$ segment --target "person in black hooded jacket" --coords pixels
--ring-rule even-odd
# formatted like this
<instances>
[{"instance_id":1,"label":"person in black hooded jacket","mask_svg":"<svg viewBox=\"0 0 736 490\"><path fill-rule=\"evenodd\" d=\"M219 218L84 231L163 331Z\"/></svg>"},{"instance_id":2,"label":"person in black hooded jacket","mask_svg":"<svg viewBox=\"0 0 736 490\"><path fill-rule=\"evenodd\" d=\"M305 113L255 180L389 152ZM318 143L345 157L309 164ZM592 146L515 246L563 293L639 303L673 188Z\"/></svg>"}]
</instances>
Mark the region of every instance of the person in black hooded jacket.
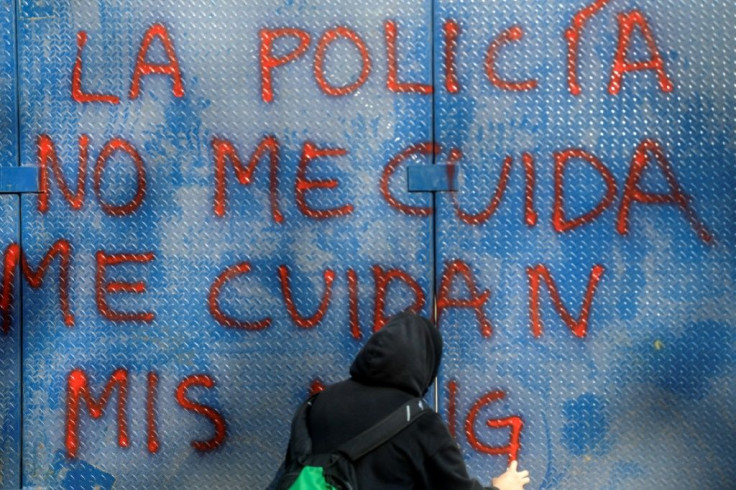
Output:
<instances>
[{"instance_id":1,"label":"person in black hooded jacket","mask_svg":"<svg viewBox=\"0 0 736 490\"><path fill-rule=\"evenodd\" d=\"M307 420L313 453L328 453L375 424L403 404L417 396L424 396L437 374L442 354L442 340L438 330L425 318L410 312L404 312L395 316L380 330L371 337L357 355L350 368L350 379L328 386L314 401ZM355 465L360 488L394 490L405 489L478 490L486 488L476 480L469 477L460 451L445 424L437 413L432 412L418 419L387 442L358 460ZM517 472L515 461L506 472L493 480L493 487L502 490L518 490L529 482L528 472Z\"/></svg>"}]
</instances>

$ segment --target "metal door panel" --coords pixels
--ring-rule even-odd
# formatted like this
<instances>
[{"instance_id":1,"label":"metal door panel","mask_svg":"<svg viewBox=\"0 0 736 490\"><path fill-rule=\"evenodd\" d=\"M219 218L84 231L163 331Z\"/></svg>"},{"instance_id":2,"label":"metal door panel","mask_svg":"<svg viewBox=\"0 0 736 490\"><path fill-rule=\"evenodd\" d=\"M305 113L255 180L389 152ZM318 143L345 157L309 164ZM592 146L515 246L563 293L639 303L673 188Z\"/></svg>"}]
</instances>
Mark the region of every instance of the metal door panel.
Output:
<instances>
[{"instance_id":1,"label":"metal door panel","mask_svg":"<svg viewBox=\"0 0 736 490\"><path fill-rule=\"evenodd\" d=\"M11 282L15 294L12 301L7 306L12 313L9 324L4 322L0 332L0 488L18 488L20 479L20 446L21 440L20 417L20 323L18 285L18 274ZM15 15L13 2L3 2L0 6L0 29L3 33L3 41L0 47L0 172L18 165L17 140L17 121L15 27ZM17 196L0 194L0 246L5 253L12 244L18 244L19 200ZM4 266L2 274L6 274Z\"/></svg>"},{"instance_id":2,"label":"metal door panel","mask_svg":"<svg viewBox=\"0 0 736 490\"><path fill-rule=\"evenodd\" d=\"M3 277L10 277L10 284L15 294L9 304L10 319L8 323L3 322L3 327L0 331L0 488L18 488L20 481L21 409L21 389L20 314L19 275L17 267L8 267L8 271L15 271L9 275L3 266ZM0 236L3 253L3 264L7 265L6 256L13 253L11 248L19 242L18 220L19 216L19 200L17 196L7 195L0 195Z\"/></svg>"},{"instance_id":3,"label":"metal door panel","mask_svg":"<svg viewBox=\"0 0 736 490\"><path fill-rule=\"evenodd\" d=\"M430 81L429 4L262 2L97 2L25 2L20 26L22 162L37 162L40 135L52 140L71 193L76 192L80 135L88 135L89 155L86 194L80 209L73 211L51 173L48 210L41 212L37 197L24 197L22 210L26 253L36 262L59 240L67 240L71 249L68 284L73 325L67 326L58 293L59 260L54 259L43 288L24 287L25 343L24 483L28 485L74 487L85 483L118 488L165 487L264 487L284 455L291 414L314 381L333 382L346 376L349 362L373 327L376 274L383 278L394 267L411 276L427 296L429 287L429 221L407 218L389 206L379 190L379 179L388 161L407 146L430 139L431 97L414 94L398 94L387 91L384 20L396 20L402 79ZM365 84L349 96L328 96L320 90L313 75L316 44L326 30L347 25L366 42L373 66ZM270 205L268 157L260 160L249 186L238 184L230 160L226 161L226 202L216 216L213 140L230 142L245 166L260 140L271 134L279 142L278 203L284 221L277 221ZM262 100L259 61L259 29L302 28L311 38L306 54L273 70L274 101ZM146 32L157 23L164 26L178 58L184 94L179 98L169 75L143 75L138 99L129 98L136 58ZM70 393L87 378L90 395L98 401L109 378L119 369L116 380L127 378L126 418L130 447L120 448L117 426L118 385L114 385L102 418L94 420L80 397L77 457L69 457ZM318 149L345 148L348 154L316 157L308 166L307 181L337 179L339 186L307 191L305 205L315 210L354 205L351 215L317 220L300 211L295 184L306 141ZM138 181L131 157L118 149L99 173L99 191L95 190L94 168L106 143L121 137L136 149L145 165L146 191L139 208L124 216L110 216L102 204L117 206L133 199ZM359 50L341 40L325 50L324 67L331 85L345 85L360 74ZM297 325L288 312L279 267L286 266L296 309L306 318L318 310L325 287L325 275L334 276L328 309L316 326ZM119 97L119 103L73 101L71 94L79 31L86 31L81 86L85 93ZM214 451L195 450L189 443L211 439L216 432L215 415L184 408L176 390L187 399L215 410L226 420L226 441ZM122 293L99 282L99 251L139 260L106 267L105 281L144 282L146 291ZM387 314L412 304L409 287L393 279L384 308ZM107 296L111 311L155 313L153 321L111 321L103 315L99 291ZM428 197L404 195L404 174L398 171L389 186L404 202L427 206ZM146 58L151 64L167 62L160 27ZM274 54L283 56L298 45L295 36L275 42ZM351 328L351 292L356 291L360 334ZM194 375L209 375L216 386L208 388L204 377L183 392L181 382ZM269 317L268 327L250 331L235 320L255 322ZM158 431L158 450L149 449L152 413ZM213 304L220 309L220 322L212 314Z\"/></svg>"},{"instance_id":4,"label":"metal door panel","mask_svg":"<svg viewBox=\"0 0 736 490\"><path fill-rule=\"evenodd\" d=\"M447 346L440 381L441 411L454 427L472 473L487 481L507 465L511 424L521 422L519 464L532 472L532 488L657 488L691 486L726 488L735 477L734 394L736 294L733 283L736 252L733 216L734 205L735 37L733 4L725 2L635 1L605 2L501 2L439 1L435 13L436 138L446 160L452 148L460 148L458 194L441 194L438 207L438 285L454 260L463 261L472 275L483 313L493 326L492 334L486 337L473 308L453 307L452 298L471 298L462 275L449 276L445 302L440 292L441 329ZM627 229L620 220L623 196L637 146L649 161L637 185L642 192L676 195L656 154L664 157L693 214L676 204L631 203ZM653 69L623 72L621 87L611 86L617 50L628 64L652 59L657 49L667 81ZM570 81L567 31L576 25L580 33L575 65L579 95ZM567 158L560 190L562 210L555 229L555 163ZM593 270L600 275L594 289L586 328L578 321ZM567 326L551 296L547 279L553 280L572 328ZM613 198L605 202L607 173L593 168L595 159L607 168L616 186ZM497 189L506 157L512 158L503 195ZM579 225L573 219L593 211L600 201L602 212ZM527 185L524 161L535 171L533 184ZM493 214L489 206L495 193L501 196ZM527 213L528 188L533 190L531 212ZM448 51L447 32L457 43ZM534 315L540 318L535 336ZM456 212L454 198L464 214Z\"/></svg>"}]
</instances>

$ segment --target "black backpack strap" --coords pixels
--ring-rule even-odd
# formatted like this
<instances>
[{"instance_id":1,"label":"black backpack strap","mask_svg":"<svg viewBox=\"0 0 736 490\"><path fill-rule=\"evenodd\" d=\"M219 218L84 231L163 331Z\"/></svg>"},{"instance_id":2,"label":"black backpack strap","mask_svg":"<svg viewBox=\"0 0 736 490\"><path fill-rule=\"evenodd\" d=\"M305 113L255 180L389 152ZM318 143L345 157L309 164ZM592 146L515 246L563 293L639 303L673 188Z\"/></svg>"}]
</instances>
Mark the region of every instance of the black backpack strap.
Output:
<instances>
[{"instance_id":1,"label":"black backpack strap","mask_svg":"<svg viewBox=\"0 0 736 490\"><path fill-rule=\"evenodd\" d=\"M388 441L421 416L432 411L424 400L417 397L404 403L397 409L374 425L338 447L336 451L342 453L351 460L355 461Z\"/></svg>"}]
</instances>

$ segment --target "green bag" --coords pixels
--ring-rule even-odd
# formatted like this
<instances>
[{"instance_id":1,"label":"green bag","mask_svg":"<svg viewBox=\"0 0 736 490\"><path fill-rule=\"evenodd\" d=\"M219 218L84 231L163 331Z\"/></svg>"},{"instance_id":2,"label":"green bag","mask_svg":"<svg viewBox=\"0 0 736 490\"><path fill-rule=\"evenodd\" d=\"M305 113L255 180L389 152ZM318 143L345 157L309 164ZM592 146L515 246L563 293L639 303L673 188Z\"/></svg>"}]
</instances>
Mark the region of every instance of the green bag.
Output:
<instances>
[{"instance_id":1,"label":"green bag","mask_svg":"<svg viewBox=\"0 0 736 490\"><path fill-rule=\"evenodd\" d=\"M322 467L314 466L304 466L299 473L298 478L293 482L289 488L291 490L312 490L316 489L337 490L334 486L328 483L325 477Z\"/></svg>"},{"instance_id":2,"label":"green bag","mask_svg":"<svg viewBox=\"0 0 736 490\"><path fill-rule=\"evenodd\" d=\"M292 423L291 434L284 472L277 480L274 488L278 490L357 490L358 486L354 465L359 459L388 441L422 415L431 411L421 398L415 398L403 404L393 412L377 423L328 454L312 454L312 442L308 432L307 421L308 414L316 394L299 407Z\"/></svg>"}]
</instances>

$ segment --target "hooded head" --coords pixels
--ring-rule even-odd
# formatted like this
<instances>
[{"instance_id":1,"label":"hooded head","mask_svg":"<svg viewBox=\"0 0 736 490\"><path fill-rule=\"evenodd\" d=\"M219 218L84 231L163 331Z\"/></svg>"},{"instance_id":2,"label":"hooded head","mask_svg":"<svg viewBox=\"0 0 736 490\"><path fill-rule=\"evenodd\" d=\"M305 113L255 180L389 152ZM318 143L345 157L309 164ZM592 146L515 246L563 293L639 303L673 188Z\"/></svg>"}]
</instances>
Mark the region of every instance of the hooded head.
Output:
<instances>
[{"instance_id":1,"label":"hooded head","mask_svg":"<svg viewBox=\"0 0 736 490\"><path fill-rule=\"evenodd\" d=\"M442 351L442 339L437 329L425 318L407 311L392 317L386 326L372 336L357 355L350 369L350 375L354 380L364 384L394 387L416 396L424 395L438 372Z\"/></svg>"}]
</instances>

